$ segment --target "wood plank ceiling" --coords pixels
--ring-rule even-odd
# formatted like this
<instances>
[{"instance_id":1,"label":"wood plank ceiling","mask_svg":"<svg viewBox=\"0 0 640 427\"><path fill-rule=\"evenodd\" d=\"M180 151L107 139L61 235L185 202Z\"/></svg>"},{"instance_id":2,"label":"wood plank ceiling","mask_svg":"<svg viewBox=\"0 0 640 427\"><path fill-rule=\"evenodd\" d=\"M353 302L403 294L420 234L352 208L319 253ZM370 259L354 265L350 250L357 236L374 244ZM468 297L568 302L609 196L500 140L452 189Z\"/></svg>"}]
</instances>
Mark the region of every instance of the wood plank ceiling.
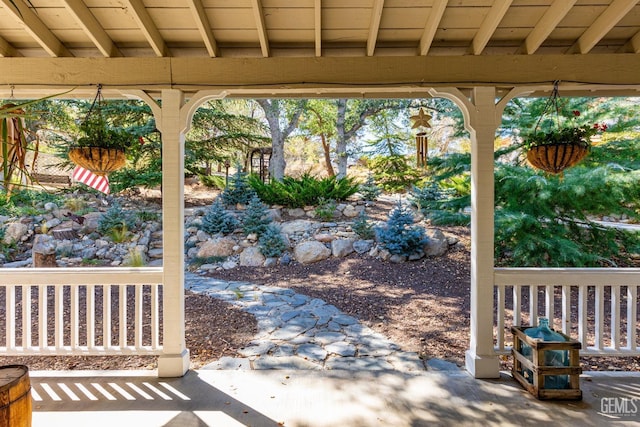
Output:
<instances>
[{"instance_id":1,"label":"wood plank ceiling","mask_svg":"<svg viewBox=\"0 0 640 427\"><path fill-rule=\"evenodd\" d=\"M293 0L0 0L0 56L5 57L245 57L405 56L518 55L624 53L640 54L640 4L637 0Z\"/></svg>"}]
</instances>

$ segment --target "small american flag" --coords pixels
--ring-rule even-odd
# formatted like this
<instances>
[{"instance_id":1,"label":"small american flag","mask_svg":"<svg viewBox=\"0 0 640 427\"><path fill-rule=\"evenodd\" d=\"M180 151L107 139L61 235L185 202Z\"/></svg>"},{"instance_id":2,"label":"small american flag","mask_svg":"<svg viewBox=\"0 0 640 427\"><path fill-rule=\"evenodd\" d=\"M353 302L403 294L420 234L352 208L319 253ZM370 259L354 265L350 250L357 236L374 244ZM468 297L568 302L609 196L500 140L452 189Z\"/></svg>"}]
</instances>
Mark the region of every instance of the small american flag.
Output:
<instances>
[{"instance_id":1,"label":"small american flag","mask_svg":"<svg viewBox=\"0 0 640 427\"><path fill-rule=\"evenodd\" d=\"M106 176L99 176L88 170L80 166L76 166L74 170L73 175L74 180L81 182L97 190L106 194L110 193L108 177Z\"/></svg>"}]
</instances>

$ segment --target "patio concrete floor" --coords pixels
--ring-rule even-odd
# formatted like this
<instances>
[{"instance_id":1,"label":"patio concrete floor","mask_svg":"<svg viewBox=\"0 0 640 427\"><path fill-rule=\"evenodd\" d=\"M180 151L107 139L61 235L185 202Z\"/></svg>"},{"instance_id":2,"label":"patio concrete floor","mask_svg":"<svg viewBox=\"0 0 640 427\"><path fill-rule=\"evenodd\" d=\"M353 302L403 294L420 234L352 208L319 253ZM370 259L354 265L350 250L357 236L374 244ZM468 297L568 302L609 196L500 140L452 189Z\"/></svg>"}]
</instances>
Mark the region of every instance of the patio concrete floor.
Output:
<instances>
[{"instance_id":1,"label":"patio concrete floor","mask_svg":"<svg viewBox=\"0 0 640 427\"><path fill-rule=\"evenodd\" d=\"M527 393L506 372L497 380L476 380L464 371L406 373L394 371L335 371L267 370L258 371L200 370L188 372L183 378L157 378L154 371L31 371L34 427L79 426L145 427L164 426L170 427L239 426L331 427L472 425L605 426L640 425L640 373L586 373L581 378L583 401L541 402Z\"/></svg>"}]
</instances>

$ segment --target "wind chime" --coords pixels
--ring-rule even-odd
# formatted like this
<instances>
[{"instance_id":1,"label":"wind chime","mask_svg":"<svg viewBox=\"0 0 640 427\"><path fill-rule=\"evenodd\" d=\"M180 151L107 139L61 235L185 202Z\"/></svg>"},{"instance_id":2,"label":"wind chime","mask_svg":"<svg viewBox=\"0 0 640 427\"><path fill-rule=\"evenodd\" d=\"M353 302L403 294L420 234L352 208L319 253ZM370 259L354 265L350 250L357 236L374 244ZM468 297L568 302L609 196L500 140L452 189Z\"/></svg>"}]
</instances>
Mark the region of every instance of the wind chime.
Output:
<instances>
[{"instance_id":1,"label":"wind chime","mask_svg":"<svg viewBox=\"0 0 640 427\"><path fill-rule=\"evenodd\" d=\"M423 128L431 128L431 124L429 122L432 117L428 113L427 115L421 107L418 114L410 117L413 122L412 129L418 129L418 133L416 135L416 158L418 167L426 168L428 156L428 140L426 132L420 130Z\"/></svg>"}]
</instances>

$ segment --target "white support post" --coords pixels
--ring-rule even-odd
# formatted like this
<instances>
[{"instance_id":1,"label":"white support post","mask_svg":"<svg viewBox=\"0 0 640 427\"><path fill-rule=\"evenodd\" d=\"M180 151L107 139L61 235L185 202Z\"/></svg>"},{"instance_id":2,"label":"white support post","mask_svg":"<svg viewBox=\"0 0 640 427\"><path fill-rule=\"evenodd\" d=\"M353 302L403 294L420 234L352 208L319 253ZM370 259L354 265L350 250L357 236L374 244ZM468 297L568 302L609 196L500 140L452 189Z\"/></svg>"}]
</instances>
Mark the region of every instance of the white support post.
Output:
<instances>
[{"instance_id":1,"label":"white support post","mask_svg":"<svg viewBox=\"0 0 640 427\"><path fill-rule=\"evenodd\" d=\"M475 87L473 91L472 101L474 108L470 108L468 128L470 132L472 145L471 174L471 206L472 210L471 229L471 296L470 345L465 356L467 370L476 378L499 378L499 360L494 350L493 323L494 309L493 304L494 280L494 142L497 123L496 91L494 87Z\"/></svg>"},{"instance_id":2,"label":"white support post","mask_svg":"<svg viewBox=\"0 0 640 427\"><path fill-rule=\"evenodd\" d=\"M184 99L181 90L167 89L162 91L162 105L160 114L156 114L156 124L162 135L162 160L163 168L162 188L163 210L163 268L164 272L163 287L163 353L158 360L158 377L181 377L189 370L189 353L185 343L184 297L184 132L187 126L180 114Z\"/></svg>"}]
</instances>

